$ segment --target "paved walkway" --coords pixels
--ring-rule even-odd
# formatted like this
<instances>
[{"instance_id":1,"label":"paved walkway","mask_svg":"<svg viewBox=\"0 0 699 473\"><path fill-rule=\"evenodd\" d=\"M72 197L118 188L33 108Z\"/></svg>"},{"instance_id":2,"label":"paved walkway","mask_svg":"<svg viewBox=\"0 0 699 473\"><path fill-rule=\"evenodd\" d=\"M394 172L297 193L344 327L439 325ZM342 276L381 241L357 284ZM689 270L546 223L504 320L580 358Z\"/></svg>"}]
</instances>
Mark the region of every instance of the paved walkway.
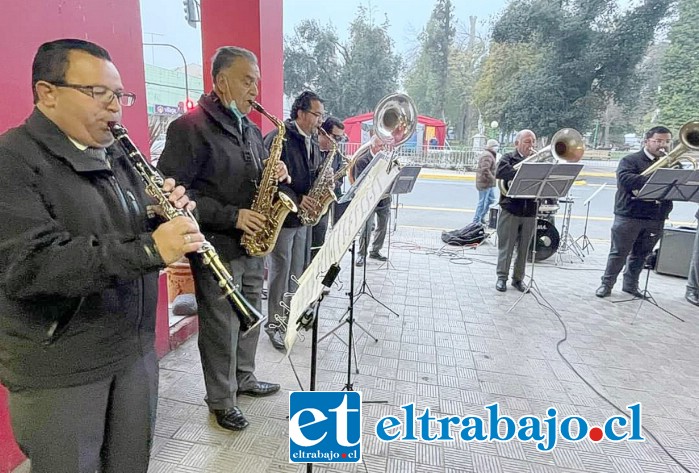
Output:
<instances>
[{"instance_id":1,"label":"paved walkway","mask_svg":"<svg viewBox=\"0 0 699 473\"><path fill-rule=\"evenodd\" d=\"M558 311L569 337L559 349L585 381L575 373L557 351L557 344L565 335L558 317L538 304L533 295L526 295L510 314L505 313L521 295L510 286L505 294L494 291L496 250L488 241L475 250L455 248L442 249L438 233L401 228L392 237L390 269L371 261L367 270L367 283L375 297L399 314L398 318L367 295L358 297L355 318L378 339L376 343L355 327L359 374L352 373L352 384L368 400L388 403L364 405L364 465L316 466L315 471L342 472L667 472L682 471L653 440L639 443L582 442L561 444L549 454L537 451L531 443L402 442L382 443L372 434L376 420L385 415L401 415L400 406L414 401L420 411L428 406L434 415L485 416L484 406L497 401L509 416L544 415L548 407L556 407L562 415L578 414L596 423L618 412L590 388L586 381L620 408L641 401L644 423L667 450L692 471L699 471L699 345L699 310L683 300L685 280L651 273L649 287L659 303L687 321L683 323L645 302L635 319L640 302L611 303L624 298L617 288L608 300L594 297L608 249L599 247L583 262L553 264L554 257L536 266L536 281L545 300ZM204 387L195 337L162 359L159 409L151 472L301 472L305 467L288 463L288 392L300 389L287 358L272 348L266 337L260 339L257 372L259 379L280 382L284 392L270 398L241 398L241 407L252 424L247 430L235 434L219 428L203 403ZM341 390L347 381L346 325L319 344L319 390ZM337 286L322 304L320 328L321 336L337 325L346 308L350 261L344 260ZM309 380L310 333L293 348L291 357L305 388Z\"/></svg>"}]
</instances>

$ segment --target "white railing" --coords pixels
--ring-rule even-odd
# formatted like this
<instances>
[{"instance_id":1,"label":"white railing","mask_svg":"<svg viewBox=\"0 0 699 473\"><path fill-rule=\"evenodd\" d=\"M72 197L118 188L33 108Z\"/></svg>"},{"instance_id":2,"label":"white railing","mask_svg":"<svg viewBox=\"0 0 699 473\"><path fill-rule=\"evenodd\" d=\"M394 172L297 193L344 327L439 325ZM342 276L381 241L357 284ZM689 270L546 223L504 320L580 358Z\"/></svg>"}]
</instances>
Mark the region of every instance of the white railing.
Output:
<instances>
[{"instance_id":1,"label":"white railing","mask_svg":"<svg viewBox=\"0 0 699 473\"><path fill-rule=\"evenodd\" d=\"M460 170L461 171L475 170L480 151L442 147L431 147L425 146L414 148L403 146L398 150L398 156L401 163L418 165L431 168ZM343 143L343 153L349 157L362 145L360 143Z\"/></svg>"}]
</instances>

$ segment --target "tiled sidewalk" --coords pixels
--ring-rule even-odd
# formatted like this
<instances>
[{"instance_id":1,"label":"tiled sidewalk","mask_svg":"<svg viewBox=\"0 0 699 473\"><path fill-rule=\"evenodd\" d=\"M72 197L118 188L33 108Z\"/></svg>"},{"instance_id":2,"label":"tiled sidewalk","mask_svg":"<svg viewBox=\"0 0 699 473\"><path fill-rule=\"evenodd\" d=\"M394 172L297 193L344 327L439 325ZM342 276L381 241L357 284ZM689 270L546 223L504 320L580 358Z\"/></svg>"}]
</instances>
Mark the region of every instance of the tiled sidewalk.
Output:
<instances>
[{"instance_id":1,"label":"tiled sidewalk","mask_svg":"<svg viewBox=\"0 0 699 473\"><path fill-rule=\"evenodd\" d=\"M449 249L451 255L438 251L442 244L438 233L399 228L392 238L389 270L370 260L366 280L375 297L399 314L399 318L364 294L356 302L355 318L379 340L375 342L355 326L359 374L351 373L355 390L363 392L364 400L385 402L364 404L364 465L316 466L313 471L372 472L683 472L651 438L642 443L563 442L551 453L538 452L532 443L401 442L383 443L372 433L376 420L386 415L402 416L401 405L414 401L420 411L428 406L433 416L486 416L484 406L497 401L506 415L545 415L547 407L557 407L560 416L578 414L593 422L618 414L568 367L555 348L565 331L555 315L538 304L533 295L526 295L510 314L505 313L521 294L509 286L506 294L494 291L496 249L487 242L475 250ZM699 471L699 370L696 362L699 358L699 310L683 300L685 280L651 273L649 287L659 304L686 320L684 324L645 302L632 325L638 301L614 305L609 301L623 299L619 282L611 298L602 300L593 296L605 263L607 248L596 241L595 250L584 262L553 265L554 258L536 266L536 281L542 294L566 322L568 340L559 348L582 376L618 406L643 403L643 423L677 459L692 471ZM265 399L241 398L241 407L251 424L244 432L232 433L219 428L203 403L204 387L195 337L162 359L159 411L151 472L301 472L306 466L288 464L288 391L300 390L289 361L262 336L258 351L258 379L282 383L283 393ZM347 381L347 324L319 343L317 390L341 390ZM320 337L336 327L347 307L350 256L346 257L336 286L321 306ZM310 332L294 346L291 358L305 389L309 386ZM357 285L361 285L362 275L358 270Z\"/></svg>"}]
</instances>

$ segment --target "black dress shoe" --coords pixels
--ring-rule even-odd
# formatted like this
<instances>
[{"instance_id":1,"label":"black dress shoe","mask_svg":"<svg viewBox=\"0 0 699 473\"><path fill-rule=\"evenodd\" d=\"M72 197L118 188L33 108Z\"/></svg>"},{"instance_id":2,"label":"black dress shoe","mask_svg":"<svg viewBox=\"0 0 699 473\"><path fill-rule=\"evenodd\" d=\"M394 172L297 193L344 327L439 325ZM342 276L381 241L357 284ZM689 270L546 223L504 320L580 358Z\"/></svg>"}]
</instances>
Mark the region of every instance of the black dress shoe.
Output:
<instances>
[{"instance_id":1,"label":"black dress shoe","mask_svg":"<svg viewBox=\"0 0 699 473\"><path fill-rule=\"evenodd\" d=\"M369 254L369 258L375 259L379 261L387 261L388 258L387 257L382 255L378 252L370 252Z\"/></svg>"},{"instance_id":2,"label":"black dress shoe","mask_svg":"<svg viewBox=\"0 0 699 473\"><path fill-rule=\"evenodd\" d=\"M245 429L250 424L247 420L240 409L237 406L232 408L219 410L213 409L209 410L215 415L218 425L227 430L237 431Z\"/></svg>"},{"instance_id":3,"label":"black dress shoe","mask_svg":"<svg viewBox=\"0 0 699 473\"><path fill-rule=\"evenodd\" d=\"M602 283L596 291L595 295L598 297L603 298L608 296L611 295L611 287L608 286Z\"/></svg>"},{"instance_id":4,"label":"black dress shoe","mask_svg":"<svg viewBox=\"0 0 699 473\"><path fill-rule=\"evenodd\" d=\"M286 348L284 344L284 333L280 330L276 328L266 328L265 331L269 337L272 344L275 349L283 351L286 351Z\"/></svg>"},{"instance_id":5,"label":"black dress shoe","mask_svg":"<svg viewBox=\"0 0 699 473\"><path fill-rule=\"evenodd\" d=\"M496 290L500 292L504 292L507 290L506 285L506 280L502 279L498 279L495 286Z\"/></svg>"},{"instance_id":6,"label":"black dress shoe","mask_svg":"<svg viewBox=\"0 0 699 473\"><path fill-rule=\"evenodd\" d=\"M261 381L257 381L253 386L244 390L239 390L237 394L240 395L245 395L257 397L261 397L270 395L275 393L280 390L280 385L275 383L269 383Z\"/></svg>"},{"instance_id":7,"label":"black dress shoe","mask_svg":"<svg viewBox=\"0 0 699 473\"><path fill-rule=\"evenodd\" d=\"M645 295L636 288L622 288L622 291L633 296L634 298L643 299L645 298Z\"/></svg>"},{"instance_id":8,"label":"black dress shoe","mask_svg":"<svg viewBox=\"0 0 699 473\"><path fill-rule=\"evenodd\" d=\"M692 304L696 306L699 306L699 295L697 291L691 289L687 289L685 297L686 300Z\"/></svg>"},{"instance_id":9,"label":"black dress shoe","mask_svg":"<svg viewBox=\"0 0 699 473\"><path fill-rule=\"evenodd\" d=\"M360 267L364 266L365 262L365 257L361 256L357 259L356 264L357 265L355 266Z\"/></svg>"},{"instance_id":10,"label":"black dress shoe","mask_svg":"<svg viewBox=\"0 0 699 473\"><path fill-rule=\"evenodd\" d=\"M511 284L514 288L523 293L527 291L527 288L525 284L520 280L521 281L513 281Z\"/></svg>"}]
</instances>

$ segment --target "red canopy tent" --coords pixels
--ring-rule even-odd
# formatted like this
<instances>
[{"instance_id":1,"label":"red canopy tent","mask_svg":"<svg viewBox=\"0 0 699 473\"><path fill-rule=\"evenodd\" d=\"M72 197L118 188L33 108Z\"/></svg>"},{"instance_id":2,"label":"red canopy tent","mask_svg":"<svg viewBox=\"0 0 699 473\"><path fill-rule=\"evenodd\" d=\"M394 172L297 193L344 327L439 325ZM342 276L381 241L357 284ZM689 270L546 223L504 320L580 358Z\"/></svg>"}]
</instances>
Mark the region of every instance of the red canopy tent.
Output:
<instances>
[{"instance_id":1,"label":"red canopy tent","mask_svg":"<svg viewBox=\"0 0 699 473\"><path fill-rule=\"evenodd\" d=\"M422 115L418 115L418 123L423 124L425 128L424 140L425 138L425 145L433 135L437 138L439 146L443 146L446 136L446 123L438 119ZM349 139L349 142L356 143L361 143L361 135L362 124L373 120L373 112L359 115L348 118L343 122L345 126L345 132Z\"/></svg>"}]
</instances>

